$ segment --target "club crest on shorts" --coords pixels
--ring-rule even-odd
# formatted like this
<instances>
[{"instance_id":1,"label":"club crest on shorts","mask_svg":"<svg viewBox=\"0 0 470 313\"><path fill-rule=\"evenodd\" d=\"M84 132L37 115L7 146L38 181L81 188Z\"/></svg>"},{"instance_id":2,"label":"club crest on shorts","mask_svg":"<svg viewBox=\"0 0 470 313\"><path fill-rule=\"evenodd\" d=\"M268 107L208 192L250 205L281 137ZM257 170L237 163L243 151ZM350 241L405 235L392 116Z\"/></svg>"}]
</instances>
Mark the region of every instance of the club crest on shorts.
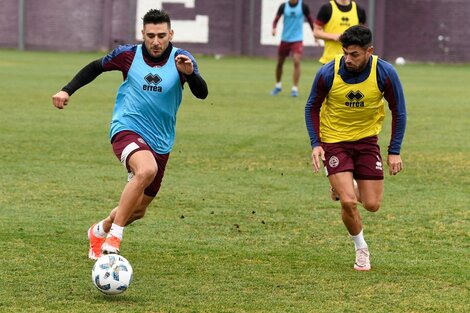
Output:
<instances>
[{"instance_id":1,"label":"club crest on shorts","mask_svg":"<svg viewBox=\"0 0 470 313\"><path fill-rule=\"evenodd\" d=\"M330 167L334 168L338 166L339 164L339 160L336 156L332 156L331 158L330 156L328 163Z\"/></svg>"},{"instance_id":2,"label":"club crest on shorts","mask_svg":"<svg viewBox=\"0 0 470 313\"><path fill-rule=\"evenodd\" d=\"M137 140L139 142L143 144L147 144L146 143L143 139L139 137Z\"/></svg>"}]
</instances>

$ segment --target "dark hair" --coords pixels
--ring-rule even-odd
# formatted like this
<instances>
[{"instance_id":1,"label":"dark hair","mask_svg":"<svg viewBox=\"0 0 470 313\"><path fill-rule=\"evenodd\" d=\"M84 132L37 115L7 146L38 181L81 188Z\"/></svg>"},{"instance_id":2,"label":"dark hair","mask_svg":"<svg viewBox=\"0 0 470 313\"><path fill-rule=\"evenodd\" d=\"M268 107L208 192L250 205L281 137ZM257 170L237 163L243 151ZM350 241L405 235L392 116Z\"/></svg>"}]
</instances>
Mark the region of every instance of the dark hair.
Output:
<instances>
[{"instance_id":1,"label":"dark hair","mask_svg":"<svg viewBox=\"0 0 470 313\"><path fill-rule=\"evenodd\" d=\"M166 11L164 10L151 9L144 15L143 20L143 25L150 24L156 24L167 23L169 28L171 28L171 24L170 17Z\"/></svg>"},{"instance_id":2,"label":"dark hair","mask_svg":"<svg viewBox=\"0 0 470 313\"><path fill-rule=\"evenodd\" d=\"M353 45L357 45L361 47L366 49L372 45L372 34L369 28L362 25L356 25L349 28L341 34L340 39L339 39L343 47L347 47Z\"/></svg>"}]
</instances>

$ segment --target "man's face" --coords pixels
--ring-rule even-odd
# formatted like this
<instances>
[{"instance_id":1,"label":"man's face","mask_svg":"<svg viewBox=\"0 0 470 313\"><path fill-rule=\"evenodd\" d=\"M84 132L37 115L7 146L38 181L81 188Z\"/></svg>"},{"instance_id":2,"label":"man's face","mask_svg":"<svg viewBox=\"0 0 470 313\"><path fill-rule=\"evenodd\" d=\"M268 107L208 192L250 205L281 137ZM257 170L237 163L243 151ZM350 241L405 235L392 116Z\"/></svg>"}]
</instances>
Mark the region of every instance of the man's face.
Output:
<instances>
[{"instance_id":1,"label":"man's face","mask_svg":"<svg viewBox=\"0 0 470 313\"><path fill-rule=\"evenodd\" d=\"M144 25L142 32L144 44L147 50L152 57L160 57L167 47L172 39L173 34L173 30L170 29L167 23L154 24L150 23Z\"/></svg>"},{"instance_id":2,"label":"man's face","mask_svg":"<svg viewBox=\"0 0 470 313\"><path fill-rule=\"evenodd\" d=\"M347 70L354 72L359 72L363 70L367 65L369 59L373 52L373 46L365 49L357 45L351 45L347 47L343 47L344 59Z\"/></svg>"}]
</instances>

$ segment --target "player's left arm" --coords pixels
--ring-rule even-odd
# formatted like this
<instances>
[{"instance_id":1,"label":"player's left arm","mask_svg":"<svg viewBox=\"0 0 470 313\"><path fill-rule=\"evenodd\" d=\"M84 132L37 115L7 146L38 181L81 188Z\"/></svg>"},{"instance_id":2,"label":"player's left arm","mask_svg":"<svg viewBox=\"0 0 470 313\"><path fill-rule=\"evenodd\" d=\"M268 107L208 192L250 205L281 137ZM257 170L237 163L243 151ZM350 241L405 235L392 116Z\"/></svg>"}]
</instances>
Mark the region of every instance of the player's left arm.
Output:
<instances>
[{"instance_id":1,"label":"player's left arm","mask_svg":"<svg viewBox=\"0 0 470 313\"><path fill-rule=\"evenodd\" d=\"M312 31L313 31L314 27L314 20L311 15L310 10L308 5L304 3L302 3L302 6L303 14L309 25Z\"/></svg>"},{"instance_id":2,"label":"player's left arm","mask_svg":"<svg viewBox=\"0 0 470 313\"><path fill-rule=\"evenodd\" d=\"M388 147L388 155L387 162L389 166L389 170L390 174L395 175L403 169L403 163L400 156L401 146L405 133L407 116L406 109L405 99L401 82L395 69L391 64L379 59L377 70L378 76L379 87L383 93L392 114L392 122L390 143Z\"/></svg>"},{"instance_id":3,"label":"player's left arm","mask_svg":"<svg viewBox=\"0 0 470 313\"><path fill-rule=\"evenodd\" d=\"M200 74L197 63L195 59L187 50L179 49L175 55L175 60L178 71L181 73L180 76L182 80L182 83L187 82L193 95L200 99L205 99L208 94L208 89L207 84Z\"/></svg>"},{"instance_id":4,"label":"player's left arm","mask_svg":"<svg viewBox=\"0 0 470 313\"><path fill-rule=\"evenodd\" d=\"M356 4L357 9L357 13L359 22L359 24L364 25L365 25L367 20L366 19L366 11L360 6Z\"/></svg>"}]
</instances>

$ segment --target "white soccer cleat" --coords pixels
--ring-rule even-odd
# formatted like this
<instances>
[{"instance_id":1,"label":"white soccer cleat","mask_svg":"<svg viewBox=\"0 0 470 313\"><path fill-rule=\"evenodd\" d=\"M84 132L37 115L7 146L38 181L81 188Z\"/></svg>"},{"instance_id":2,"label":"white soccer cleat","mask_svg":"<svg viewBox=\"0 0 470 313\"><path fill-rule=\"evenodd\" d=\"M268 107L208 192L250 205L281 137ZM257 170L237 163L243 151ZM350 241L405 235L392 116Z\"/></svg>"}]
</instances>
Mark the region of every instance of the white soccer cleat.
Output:
<instances>
[{"instance_id":1,"label":"white soccer cleat","mask_svg":"<svg viewBox=\"0 0 470 313\"><path fill-rule=\"evenodd\" d=\"M354 266L354 269L358 271L368 271L371 269L370 258L370 254L368 248L364 248L356 250L356 258Z\"/></svg>"}]
</instances>

